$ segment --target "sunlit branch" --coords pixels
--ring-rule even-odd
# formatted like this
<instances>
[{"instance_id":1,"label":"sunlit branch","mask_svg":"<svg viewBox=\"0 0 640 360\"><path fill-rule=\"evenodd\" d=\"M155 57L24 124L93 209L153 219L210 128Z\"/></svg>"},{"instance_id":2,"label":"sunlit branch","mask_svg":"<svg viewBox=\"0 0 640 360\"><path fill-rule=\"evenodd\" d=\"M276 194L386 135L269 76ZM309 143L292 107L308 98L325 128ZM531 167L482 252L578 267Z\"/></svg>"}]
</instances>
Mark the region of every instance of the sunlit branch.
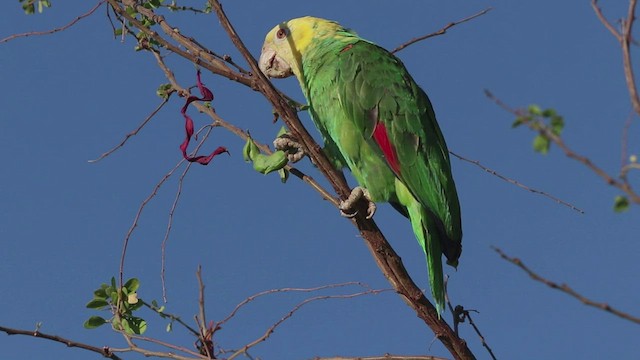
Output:
<instances>
[{"instance_id":1,"label":"sunlit branch","mask_svg":"<svg viewBox=\"0 0 640 360\"><path fill-rule=\"evenodd\" d=\"M558 284L539 275L529 268L518 258L508 256L500 248L492 247L499 254L501 258L515 265L521 269L534 280L542 283L549 287L560 291L578 300L584 304L608 312L617 316L635 323L640 324L640 318L631 315L616 309L607 304L608 303L594 301L580 294L574 290L567 284Z\"/></svg>"}]
</instances>

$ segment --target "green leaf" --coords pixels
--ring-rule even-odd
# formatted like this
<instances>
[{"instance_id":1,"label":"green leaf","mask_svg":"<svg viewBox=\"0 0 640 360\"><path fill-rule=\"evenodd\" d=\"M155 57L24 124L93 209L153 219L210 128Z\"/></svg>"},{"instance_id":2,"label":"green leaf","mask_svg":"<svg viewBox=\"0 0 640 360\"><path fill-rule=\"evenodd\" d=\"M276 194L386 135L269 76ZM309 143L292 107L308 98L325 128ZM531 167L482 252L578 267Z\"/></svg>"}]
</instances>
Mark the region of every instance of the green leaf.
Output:
<instances>
[{"instance_id":1,"label":"green leaf","mask_svg":"<svg viewBox=\"0 0 640 360\"><path fill-rule=\"evenodd\" d=\"M535 151L545 155L548 153L550 146L550 140L546 137L540 134L535 137L533 143L533 147Z\"/></svg>"},{"instance_id":2,"label":"green leaf","mask_svg":"<svg viewBox=\"0 0 640 360\"><path fill-rule=\"evenodd\" d=\"M99 298L94 298L93 300L89 301L86 305L87 308L94 309L100 309L109 305L109 304L105 299Z\"/></svg>"},{"instance_id":3,"label":"green leaf","mask_svg":"<svg viewBox=\"0 0 640 360\"><path fill-rule=\"evenodd\" d=\"M548 118L556 116L556 112L555 109L549 108L547 109L546 109L542 112L542 116L546 118Z\"/></svg>"},{"instance_id":4,"label":"green leaf","mask_svg":"<svg viewBox=\"0 0 640 360\"><path fill-rule=\"evenodd\" d=\"M540 107L539 106L535 104L531 104L528 108L528 112L533 115L537 116L541 116L542 115L542 111Z\"/></svg>"},{"instance_id":5,"label":"green leaf","mask_svg":"<svg viewBox=\"0 0 640 360\"><path fill-rule=\"evenodd\" d=\"M125 287L128 291L128 293L132 293L137 291L139 287L140 284L138 279L136 278L130 278L124 285L124 289Z\"/></svg>"},{"instance_id":6,"label":"green leaf","mask_svg":"<svg viewBox=\"0 0 640 360\"><path fill-rule=\"evenodd\" d=\"M514 128L518 127L523 124L530 121L531 119L530 117L526 116L518 116L512 124L512 128Z\"/></svg>"},{"instance_id":7,"label":"green leaf","mask_svg":"<svg viewBox=\"0 0 640 360\"><path fill-rule=\"evenodd\" d=\"M51 3L47 0L39 0L38 3L38 12L41 13L42 13L45 7L47 8L51 7Z\"/></svg>"},{"instance_id":8,"label":"green leaf","mask_svg":"<svg viewBox=\"0 0 640 360\"><path fill-rule=\"evenodd\" d=\"M112 290L110 293L111 302L115 304L118 302L118 292L116 290Z\"/></svg>"},{"instance_id":9,"label":"green leaf","mask_svg":"<svg viewBox=\"0 0 640 360\"><path fill-rule=\"evenodd\" d=\"M97 299L105 299L106 301L107 295L107 294L104 288L100 288L94 291L94 298Z\"/></svg>"},{"instance_id":10,"label":"green leaf","mask_svg":"<svg viewBox=\"0 0 640 360\"><path fill-rule=\"evenodd\" d=\"M121 322L123 330L128 333L131 334L141 335L145 332L147 328L147 324L145 320L141 318L132 316L131 317L123 318Z\"/></svg>"},{"instance_id":11,"label":"green leaf","mask_svg":"<svg viewBox=\"0 0 640 360\"><path fill-rule=\"evenodd\" d=\"M629 199L625 196L619 195L615 197L614 202L614 211L618 213L624 212L628 210L630 206Z\"/></svg>"},{"instance_id":12,"label":"green leaf","mask_svg":"<svg viewBox=\"0 0 640 360\"><path fill-rule=\"evenodd\" d=\"M107 321L107 320L99 316L92 316L83 324L84 328L89 329L93 329L98 327L108 322Z\"/></svg>"},{"instance_id":13,"label":"green leaf","mask_svg":"<svg viewBox=\"0 0 640 360\"><path fill-rule=\"evenodd\" d=\"M169 322L166 327L166 332L171 332L172 330L172 322Z\"/></svg>"},{"instance_id":14,"label":"green leaf","mask_svg":"<svg viewBox=\"0 0 640 360\"><path fill-rule=\"evenodd\" d=\"M22 4L22 7L25 13L25 14L30 15L35 13L35 6L32 1L29 1Z\"/></svg>"},{"instance_id":15,"label":"green leaf","mask_svg":"<svg viewBox=\"0 0 640 360\"><path fill-rule=\"evenodd\" d=\"M562 116L557 115L553 115L551 118L550 123L552 133L558 136L560 136L564 127L564 120Z\"/></svg>"}]
</instances>

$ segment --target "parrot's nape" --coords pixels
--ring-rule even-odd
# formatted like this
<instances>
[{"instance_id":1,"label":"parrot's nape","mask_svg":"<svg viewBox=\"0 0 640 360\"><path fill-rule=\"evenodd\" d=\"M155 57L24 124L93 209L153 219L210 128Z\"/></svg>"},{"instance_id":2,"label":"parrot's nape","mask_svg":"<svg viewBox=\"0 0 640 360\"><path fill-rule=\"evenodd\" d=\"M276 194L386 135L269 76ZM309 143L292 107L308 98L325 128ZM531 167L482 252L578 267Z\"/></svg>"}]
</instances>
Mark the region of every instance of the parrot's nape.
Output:
<instances>
[{"instance_id":1,"label":"parrot's nape","mask_svg":"<svg viewBox=\"0 0 640 360\"><path fill-rule=\"evenodd\" d=\"M302 17L279 24L267 34L259 61L260 69L269 77L281 78L296 75L308 103L310 115L323 138L326 154L338 168L348 167L359 184L350 200L363 196L371 202L388 202L401 213L409 218L416 237L426 255L431 290L439 314L444 310L445 294L442 264L442 254L446 257L448 264L456 267L462 250L461 244L462 232L459 200L451 172L448 150L429 99L423 90L417 85L400 60L386 50L360 37L354 32L332 21L311 17ZM344 211L351 203L340 206Z\"/></svg>"}]
</instances>

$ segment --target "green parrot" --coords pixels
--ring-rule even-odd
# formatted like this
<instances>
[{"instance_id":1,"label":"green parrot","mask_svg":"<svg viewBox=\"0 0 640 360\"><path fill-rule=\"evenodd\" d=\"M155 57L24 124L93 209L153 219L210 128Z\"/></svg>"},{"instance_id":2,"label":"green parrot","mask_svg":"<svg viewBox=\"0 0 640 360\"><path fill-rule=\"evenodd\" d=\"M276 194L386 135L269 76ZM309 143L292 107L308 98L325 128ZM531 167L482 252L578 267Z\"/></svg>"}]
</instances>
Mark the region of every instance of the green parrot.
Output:
<instances>
[{"instance_id":1,"label":"green parrot","mask_svg":"<svg viewBox=\"0 0 640 360\"><path fill-rule=\"evenodd\" d=\"M338 168L348 167L359 184L341 209L348 209L363 196L372 204L376 202L388 202L403 215L409 218L416 237L426 256L431 290L439 315L445 308L445 295L442 264L442 255L446 256L448 265L457 267L462 238L460 205L451 171L448 150L428 97L409 74L401 61L389 52L333 21L312 17L302 17L280 23L267 34L259 61L260 70L269 77L282 78L295 75L308 102L308 109L314 123L323 137L325 153ZM368 215L372 217L375 207L370 206Z\"/></svg>"}]
</instances>

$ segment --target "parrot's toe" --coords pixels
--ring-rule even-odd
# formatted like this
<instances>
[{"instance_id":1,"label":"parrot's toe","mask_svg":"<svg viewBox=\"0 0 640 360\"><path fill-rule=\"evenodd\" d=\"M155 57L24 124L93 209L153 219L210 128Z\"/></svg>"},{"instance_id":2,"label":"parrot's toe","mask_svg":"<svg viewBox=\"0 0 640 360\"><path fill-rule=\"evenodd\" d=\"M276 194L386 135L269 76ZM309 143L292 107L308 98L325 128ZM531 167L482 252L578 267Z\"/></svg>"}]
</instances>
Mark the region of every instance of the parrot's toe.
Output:
<instances>
[{"instance_id":1,"label":"parrot's toe","mask_svg":"<svg viewBox=\"0 0 640 360\"><path fill-rule=\"evenodd\" d=\"M350 195L346 200L342 201L339 207L341 215L345 217L351 218L357 215L358 211L359 210L355 209L356 205L362 198L366 199L368 203L367 210L367 214L366 218L371 219L375 213L377 208L375 204L371 199L370 195L367 189L358 186L353 188Z\"/></svg>"},{"instance_id":2,"label":"parrot's toe","mask_svg":"<svg viewBox=\"0 0 640 360\"><path fill-rule=\"evenodd\" d=\"M273 142L275 149L283 151L287 153L287 157L290 162L295 163L301 160L305 156L305 152L299 142L297 142L295 138L289 134L283 134L276 138Z\"/></svg>"}]
</instances>

